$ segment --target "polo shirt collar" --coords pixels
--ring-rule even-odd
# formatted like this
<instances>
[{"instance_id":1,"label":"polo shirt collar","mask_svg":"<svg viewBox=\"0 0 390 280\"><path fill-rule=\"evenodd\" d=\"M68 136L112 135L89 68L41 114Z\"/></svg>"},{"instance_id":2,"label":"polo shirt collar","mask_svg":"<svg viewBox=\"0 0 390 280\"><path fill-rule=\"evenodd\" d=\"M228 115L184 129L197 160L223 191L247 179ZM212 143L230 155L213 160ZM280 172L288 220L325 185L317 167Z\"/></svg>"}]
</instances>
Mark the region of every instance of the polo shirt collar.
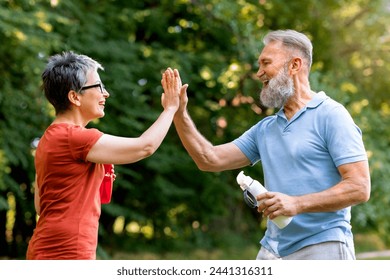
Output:
<instances>
[{"instance_id":1,"label":"polo shirt collar","mask_svg":"<svg viewBox=\"0 0 390 280\"><path fill-rule=\"evenodd\" d=\"M327 99L330 98L324 93L326 92L321 91L319 92L314 94L313 98L306 104L306 108L315 108L317 107Z\"/></svg>"},{"instance_id":2,"label":"polo shirt collar","mask_svg":"<svg viewBox=\"0 0 390 280\"><path fill-rule=\"evenodd\" d=\"M313 98L307 103L305 107L300 110L290 121L294 120L295 119L300 116L303 112L310 108L311 109L313 109L317 107L321 104L327 99L329 99L325 92L321 91L319 92L314 94ZM280 117L285 118L284 110L283 107L275 114Z\"/></svg>"}]
</instances>

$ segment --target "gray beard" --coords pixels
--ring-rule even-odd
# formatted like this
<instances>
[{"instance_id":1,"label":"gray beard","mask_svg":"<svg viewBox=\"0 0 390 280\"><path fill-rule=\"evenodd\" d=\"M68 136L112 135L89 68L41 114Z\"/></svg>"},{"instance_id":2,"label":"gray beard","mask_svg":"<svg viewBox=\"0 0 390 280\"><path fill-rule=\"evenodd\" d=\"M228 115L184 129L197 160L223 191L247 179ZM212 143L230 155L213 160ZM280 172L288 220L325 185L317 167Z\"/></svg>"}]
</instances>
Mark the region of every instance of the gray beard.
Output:
<instances>
[{"instance_id":1,"label":"gray beard","mask_svg":"<svg viewBox=\"0 0 390 280\"><path fill-rule=\"evenodd\" d=\"M270 79L267 87L263 88L260 94L260 100L262 104L266 107L271 108L282 108L290 97L293 96L295 91L293 81L287 73L286 67L283 67L281 70L274 78Z\"/></svg>"}]
</instances>

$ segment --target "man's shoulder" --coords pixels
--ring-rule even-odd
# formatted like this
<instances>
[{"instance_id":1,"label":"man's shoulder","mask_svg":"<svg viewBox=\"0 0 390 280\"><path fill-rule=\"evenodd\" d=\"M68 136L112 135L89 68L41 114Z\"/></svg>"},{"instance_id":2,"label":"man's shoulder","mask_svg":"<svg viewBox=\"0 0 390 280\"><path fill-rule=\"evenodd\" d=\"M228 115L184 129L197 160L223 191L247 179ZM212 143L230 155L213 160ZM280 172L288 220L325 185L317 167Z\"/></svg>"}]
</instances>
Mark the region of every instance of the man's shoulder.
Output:
<instances>
[{"instance_id":1,"label":"man's shoulder","mask_svg":"<svg viewBox=\"0 0 390 280\"><path fill-rule=\"evenodd\" d=\"M275 114L273 115L267 116L257 122L258 123L254 126L261 127L267 126L273 123L277 120L277 115Z\"/></svg>"},{"instance_id":2,"label":"man's shoulder","mask_svg":"<svg viewBox=\"0 0 390 280\"><path fill-rule=\"evenodd\" d=\"M339 102L325 94L324 92L320 92L316 94L318 95L317 99L316 106L312 106L315 108L318 108L317 113L323 115L330 116L335 114L335 112L340 112L343 114L349 114L345 106Z\"/></svg>"}]
</instances>

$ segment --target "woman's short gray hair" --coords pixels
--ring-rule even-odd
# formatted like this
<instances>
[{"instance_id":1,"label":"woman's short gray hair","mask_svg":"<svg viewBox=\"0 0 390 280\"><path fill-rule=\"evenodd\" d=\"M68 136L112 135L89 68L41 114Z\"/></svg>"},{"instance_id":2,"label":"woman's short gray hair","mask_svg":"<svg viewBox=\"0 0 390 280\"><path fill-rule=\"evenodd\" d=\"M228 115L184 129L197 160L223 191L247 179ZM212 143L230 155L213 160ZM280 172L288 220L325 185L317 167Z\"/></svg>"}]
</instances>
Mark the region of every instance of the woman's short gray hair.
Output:
<instances>
[{"instance_id":1,"label":"woman's short gray hair","mask_svg":"<svg viewBox=\"0 0 390 280\"><path fill-rule=\"evenodd\" d=\"M103 70L102 65L88 56L80 54L77 54L71 51L61 53L51 56L42 74L42 87L46 97L53 106L55 108L56 114L62 113L70 108L70 102L68 98L68 91L73 90L79 92L82 86L84 86L87 81L87 74L91 71Z\"/></svg>"}]
</instances>

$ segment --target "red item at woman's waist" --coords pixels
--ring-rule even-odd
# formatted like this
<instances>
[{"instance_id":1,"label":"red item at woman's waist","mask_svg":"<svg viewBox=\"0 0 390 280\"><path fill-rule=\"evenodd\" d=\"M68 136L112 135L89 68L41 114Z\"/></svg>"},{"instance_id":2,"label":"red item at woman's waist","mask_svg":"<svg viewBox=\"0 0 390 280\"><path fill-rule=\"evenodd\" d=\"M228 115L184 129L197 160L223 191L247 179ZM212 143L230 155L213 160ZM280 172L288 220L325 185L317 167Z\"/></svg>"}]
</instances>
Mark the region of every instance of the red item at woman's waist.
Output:
<instances>
[{"instance_id":1,"label":"red item at woman's waist","mask_svg":"<svg viewBox=\"0 0 390 280\"><path fill-rule=\"evenodd\" d=\"M100 187L100 194L101 202L102 204L106 204L110 203L112 195L113 179L113 175L112 177L113 171L113 165L111 164L104 164L105 175L104 176L102 183Z\"/></svg>"}]
</instances>

